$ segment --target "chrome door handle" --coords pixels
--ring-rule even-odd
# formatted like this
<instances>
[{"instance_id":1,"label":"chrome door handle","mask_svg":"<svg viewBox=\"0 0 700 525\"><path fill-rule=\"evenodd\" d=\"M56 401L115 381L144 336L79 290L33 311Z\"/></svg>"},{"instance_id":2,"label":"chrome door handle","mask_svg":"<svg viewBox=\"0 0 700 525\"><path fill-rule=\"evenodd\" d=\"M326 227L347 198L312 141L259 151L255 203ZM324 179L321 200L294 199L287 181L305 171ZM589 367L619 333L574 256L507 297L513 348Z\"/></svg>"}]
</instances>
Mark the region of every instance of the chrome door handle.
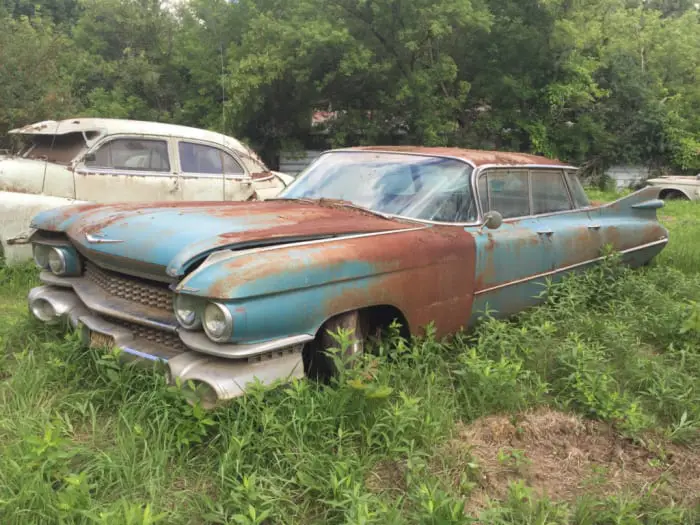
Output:
<instances>
[{"instance_id":1,"label":"chrome door handle","mask_svg":"<svg viewBox=\"0 0 700 525\"><path fill-rule=\"evenodd\" d=\"M554 232L551 230L540 230L536 232L539 235L545 235L549 236L553 235Z\"/></svg>"},{"instance_id":2,"label":"chrome door handle","mask_svg":"<svg viewBox=\"0 0 700 525\"><path fill-rule=\"evenodd\" d=\"M590 225L587 227L591 230L600 230L601 226L602 225L596 224L592 225Z\"/></svg>"}]
</instances>

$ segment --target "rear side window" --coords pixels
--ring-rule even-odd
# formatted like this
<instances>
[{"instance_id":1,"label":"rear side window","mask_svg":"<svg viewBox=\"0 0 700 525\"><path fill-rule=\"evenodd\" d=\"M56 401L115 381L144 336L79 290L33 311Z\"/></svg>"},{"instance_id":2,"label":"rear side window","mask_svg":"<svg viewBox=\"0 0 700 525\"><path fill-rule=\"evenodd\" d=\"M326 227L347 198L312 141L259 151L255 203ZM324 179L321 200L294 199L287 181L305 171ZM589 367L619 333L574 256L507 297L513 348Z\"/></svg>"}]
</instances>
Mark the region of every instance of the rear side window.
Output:
<instances>
[{"instance_id":1,"label":"rear side window","mask_svg":"<svg viewBox=\"0 0 700 525\"><path fill-rule=\"evenodd\" d=\"M232 156L217 148L195 143L185 142L179 142L179 152L182 171L186 173L240 175L244 174L244 170L240 165Z\"/></svg>"},{"instance_id":2,"label":"rear side window","mask_svg":"<svg viewBox=\"0 0 700 525\"><path fill-rule=\"evenodd\" d=\"M590 202L577 174L573 172L567 172L566 176L568 181L569 188L573 198L575 206L578 208L586 207L590 205Z\"/></svg>"},{"instance_id":3,"label":"rear side window","mask_svg":"<svg viewBox=\"0 0 700 525\"><path fill-rule=\"evenodd\" d=\"M558 170L531 170L533 215L558 212L572 209L566 185L563 176L563 172Z\"/></svg>"},{"instance_id":4,"label":"rear side window","mask_svg":"<svg viewBox=\"0 0 700 525\"><path fill-rule=\"evenodd\" d=\"M94 159L87 160L85 165L90 167L140 171L155 171L166 172L170 170L167 143L162 140L150 140L121 138L113 140L101 146L94 154Z\"/></svg>"},{"instance_id":5,"label":"rear side window","mask_svg":"<svg viewBox=\"0 0 700 525\"><path fill-rule=\"evenodd\" d=\"M530 215L528 171L523 169L514 169L512 170L496 170L488 172L480 178L479 183L480 198L484 212L491 210L497 211L505 218L512 218Z\"/></svg>"}]
</instances>

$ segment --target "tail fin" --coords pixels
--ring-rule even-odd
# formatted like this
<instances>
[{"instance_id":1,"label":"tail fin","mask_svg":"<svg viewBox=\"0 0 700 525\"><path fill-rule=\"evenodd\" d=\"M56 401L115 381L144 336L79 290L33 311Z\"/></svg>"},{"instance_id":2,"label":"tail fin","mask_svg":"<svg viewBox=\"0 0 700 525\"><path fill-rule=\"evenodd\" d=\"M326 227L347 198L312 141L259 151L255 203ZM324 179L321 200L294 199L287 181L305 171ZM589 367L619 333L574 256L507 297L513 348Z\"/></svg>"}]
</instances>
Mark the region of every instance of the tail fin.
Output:
<instances>
[{"instance_id":1,"label":"tail fin","mask_svg":"<svg viewBox=\"0 0 700 525\"><path fill-rule=\"evenodd\" d=\"M629 212L629 214L647 218L656 217L656 211L664 206L664 201L658 198L662 188L649 186L612 202L599 207L602 213L610 212L621 213Z\"/></svg>"}]
</instances>

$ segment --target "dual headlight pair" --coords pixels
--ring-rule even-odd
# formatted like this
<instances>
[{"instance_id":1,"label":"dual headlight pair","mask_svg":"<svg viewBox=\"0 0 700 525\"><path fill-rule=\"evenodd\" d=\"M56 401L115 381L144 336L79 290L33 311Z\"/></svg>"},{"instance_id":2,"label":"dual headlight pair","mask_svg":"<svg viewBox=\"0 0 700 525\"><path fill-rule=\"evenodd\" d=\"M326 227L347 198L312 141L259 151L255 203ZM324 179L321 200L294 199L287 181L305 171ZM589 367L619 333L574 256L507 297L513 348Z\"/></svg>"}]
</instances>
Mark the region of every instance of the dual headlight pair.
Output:
<instances>
[{"instance_id":1,"label":"dual headlight pair","mask_svg":"<svg viewBox=\"0 0 700 525\"><path fill-rule=\"evenodd\" d=\"M76 252L70 248L40 244L33 244L33 254L36 265L42 269L49 270L54 274L58 276L76 276L80 274L80 261Z\"/></svg>"},{"instance_id":2,"label":"dual headlight pair","mask_svg":"<svg viewBox=\"0 0 700 525\"><path fill-rule=\"evenodd\" d=\"M224 342L230 339L233 331L233 317L227 307L217 302L209 302L204 305L201 301L194 297L182 294L178 294L175 299L174 308L175 314L178 321L182 327L188 330L196 330L202 327L209 338L215 342Z\"/></svg>"}]
</instances>

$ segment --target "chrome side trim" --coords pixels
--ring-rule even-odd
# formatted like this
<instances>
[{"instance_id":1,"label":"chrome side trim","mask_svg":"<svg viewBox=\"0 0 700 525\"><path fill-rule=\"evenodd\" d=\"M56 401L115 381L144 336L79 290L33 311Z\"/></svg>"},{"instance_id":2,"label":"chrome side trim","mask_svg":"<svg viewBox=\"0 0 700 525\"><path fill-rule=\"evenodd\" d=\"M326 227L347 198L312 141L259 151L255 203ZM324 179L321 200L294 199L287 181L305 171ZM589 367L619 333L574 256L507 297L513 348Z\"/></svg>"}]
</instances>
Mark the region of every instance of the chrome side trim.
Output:
<instances>
[{"instance_id":1,"label":"chrome side trim","mask_svg":"<svg viewBox=\"0 0 700 525\"><path fill-rule=\"evenodd\" d=\"M305 334L290 336L284 338L248 344L228 344L216 343L212 341L202 332L197 332L179 331L180 338L185 345L194 350L202 353L214 356L231 359L240 359L253 357L272 352L301 346L313 340L314 336L309 334Z\"/></svg>"},{"instance_id":2,"label":"chrome side trim","mask_svg":"<svg viewBox=\"0 0 700 525\"><path fill-rule=\"evenodd\" d=\"M89 233L85 233L85 237L88 242L92 244L105 244L120 243L125 242L122 240L105 238L101 235L93 235Z\"/></svg>"},{"instance_id":3,"label":"chrome side trim","mask_svg":"<svg viewBox=\"0 0 700 525\"><path fill-rule=\"evenodd\" d=\"M569 271L591 264L602 261L606 256L601 256L596 258L587 260L582 262L548 271L512 281L482 289L474 292L474 296L476 296L514 286L538 279L544 278L561 273ZM620 251L621 255L668 243L668 238L665 238L632 248Z\"/></svg>"},{"instance_id":4,"label":"chrome side trim","mask_svg":"<svg viewBox=\"0 0 700 525\"><path fill-rule=\"evenodd\" d=\"M351 239L355 239L393 234L405 233L427 229L430 226L424 225L418 227L385 231L359 234L344 235L340 235L336 237L328 237L307 241L277 244L269 246L239 250L234 250L224 247L209 254L198 268L190 274L186 276L176 285L175 290L177 292L188 290L196 290L187 288L187 283L191 277L214 262L218 262L244 255L261 253L293 247L315 245L325 243L345 241Z\"/></svg>"}]
</instances>

